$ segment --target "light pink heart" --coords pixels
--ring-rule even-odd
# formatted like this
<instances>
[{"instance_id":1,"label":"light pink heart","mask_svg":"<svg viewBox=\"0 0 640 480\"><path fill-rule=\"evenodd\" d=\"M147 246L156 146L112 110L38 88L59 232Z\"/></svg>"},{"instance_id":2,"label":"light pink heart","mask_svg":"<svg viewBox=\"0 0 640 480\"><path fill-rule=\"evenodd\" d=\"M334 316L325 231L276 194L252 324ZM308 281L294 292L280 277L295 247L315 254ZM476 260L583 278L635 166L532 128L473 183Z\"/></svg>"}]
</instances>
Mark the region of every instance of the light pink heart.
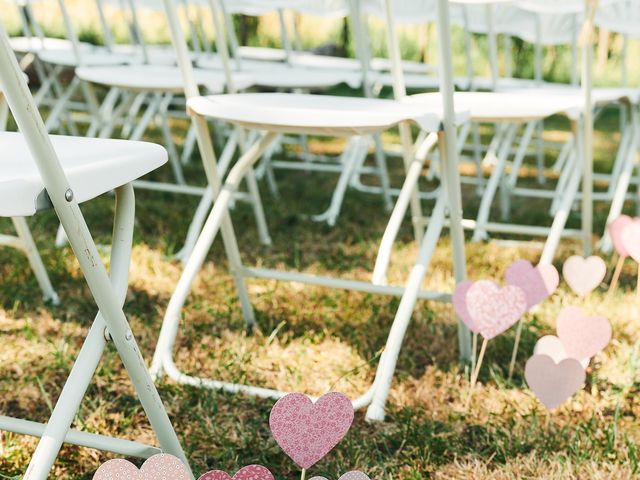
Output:
<instances>
[{"instance_id":1,"label":"light pink heart","mask_svg":"<svg viewBox=\"0 0 640 480\"><path fill-rule=\"evenodd\" d=\"M343 474L338 480L371 480L369 476L364 473L360 471L353 471ZM329 480L322 476L315 476L309 480Z\"/></svg>"},{"instance_id":2,"label":"light pink heart","mask_svg":"<svg viewBox=\"0 0 640 480\"><path fill-rule=\"evenodd\" d=\"M556 289L559 283L559 276L557 271L553 265L542 265L535 267L529 262L525 260L515 260L507 269L505 273L505 279L507 284L519 287L524 291L527 299L527 306L529 309L541 302L551 295Z\"/></svg>"},{"instance_id":3,"label":"light pink heart","mask_svg":"<svg viewBox=\"0 0 640 480\"><path fill-rule=\"evenodd\" d=\"M534 347L534 355L546 355L552 358L556 364L567 358L570 358L561 340L557 336L551 335L547 335L540 338L536 343ZM582 367L586 369L588 366L590 361L589 357L584 359L579 360Z\"/></svg>"},{"instance_id":4,"label":"light pink heart","mask_svg":"<svg viewBox=\"0 0 640 480\"><path fill-rule=\"evenodd\" d=\"M578 307L570 306L563 309L560 313L557 319L557 336L561 341L569 357L580 360L580 359L591 358L606 348L612 337L612 328L610 323L606 318L597 316L589 317Z\"/></svg>"},{"instance_id":5,"label":"light pink heart","mask_svg":"<svg viewBox=\"0 0 640 480\"><path fill-rule=\"evenodd\" d=\"M182 461L172 455L164 454L159 454L151 457L145 461L140 470L132 463L123 459L116 459L110 460L100 466L94 475L92 480L190 480L191 478L189 471Z\"/></svg>"},{"instance_id":6,"label":"light pink heart","mask_svg":"<svg viewBox=\"0 0 640 480\"><path fill-rule=\"evenodd\" d=\"M557 363L550 357L546 355L533 355L525 364L525 379L530 388L547 409L555 408L563 403L580 389L585 382L586 374L584 369L578 360L571 358L565 359Z\"/></svg>"},{"instance_id":7,"label":"light pink heart","mask_svg":"<svg viewBox=\"0 0 640 480\"><path fill-rule=\"evenodd\" d=\"M469 329L471 331L475 333L479 333L478 326L470 315L467 308L466 299L467 292L474 282L469 280L465 280L457 284L453 294L452 300L456 313Z\"/></svg>"},{"instance_id":8,"label":"light pink heart","mask_svg":"<svg viewBox=\"0 0 640 480\"><path fill-rule=\"evenodd\" d=\"M288 394L277 401L271 411L269 422L272 434L276 441L285 453L301 468L308 469L320 460L334 448L347 433L353 421L354 413L351 401L343 394L336 392L332 392L324 395L317 400L315 404L305 395L297 393Z\"/></svg>"},{"instance_id":9,"label":"light pink heart","mask_svg":"<svg viewBox=\"0 0 640 480\"><path fill-rule=\"evenodd\" d=\"M568 258L563 265L563 275L567 283L574 292L579 295L584 296L588 294L600 285L606 274L606 264L600 257L592 256L585 258L576 255Z\"/></svg>"},{"instance_id":10,"label":"light pink heart","mask_svg":"<svg viewBox=\"0 0 640 480\"><path fill-rule=\"evenodd\" d=\"M223 471L217 470L205 473L204 475L200 476L198 480L274 480L274 476L272 474L266 467L259 465L250 465L242 468L232 477L227 473Z\"/></svg>"},{"instance_id":11,"label":"light pink heart","mask_svg":"<svg viewBox=\"0 0 640 480\"><path fill-rule=\"evenodd\" d=\"M627 257L629 254L622 241L622 232L626 226L632 222L632 218L626 215L621 215L615 220L609 224L608 229L615 249L617 253L620 257Z\"/></svg>"},{"instance_id":12,"label":"light pink heart","mask_svg":"<svg viewBox=\"0 0 640 480\"><path fill-rule=\"evenodd\" d=\"M493 281L482 280L474 283L469 289L466 295L466 301L468 312L477 326L480 334L488 340L500 334L515 324L526 311L527 307L526 295L521 288L509 285L501 288Z\"/></svg>"},{"instance_id":13,"label":"light pink heart","mask_svg":"<svg viewBox=\"0 0 640 480\"><path fill-rule=\"evenodd\" d=\"M640 219L634 219L622 229L621 236L621 241L624 248L628 254L630 256L638 263L640 263Z\"/></svg>"}]
</instances>

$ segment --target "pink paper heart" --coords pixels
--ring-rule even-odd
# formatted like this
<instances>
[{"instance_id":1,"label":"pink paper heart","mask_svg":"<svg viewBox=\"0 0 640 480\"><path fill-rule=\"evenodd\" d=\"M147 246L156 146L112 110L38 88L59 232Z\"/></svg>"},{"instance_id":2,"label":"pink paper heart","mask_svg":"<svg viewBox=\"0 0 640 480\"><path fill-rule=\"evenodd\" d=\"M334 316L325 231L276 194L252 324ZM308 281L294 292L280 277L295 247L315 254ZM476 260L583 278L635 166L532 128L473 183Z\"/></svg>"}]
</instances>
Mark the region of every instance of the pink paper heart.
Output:
<instances>
[{"instance_id":1,"label":"pink paper heart","mask_svg":"<svg viewBox=\"0 0 640 480\"><path fill-rule=\"evenodd\" d=\"M571 306L563 309L560 313L557 319L557 336L561 341L569 357L580 360L580 359L591 358L604 349L610 341L612 336L612 328L610 323L606 318L597 316L589 317L578 307Z\"/></svg>"},{"instance_id":2,"label":"pink paper heart","mask_svg":"<svg viewBox=\"0 0 640 480\"><path fill-rule=\"evenodd\" d=\"M621 242L628 255L632 257L637 263L640 263L640 219L634 219L626 225L625 225L621 232Z\"/></svg>"},{"instance_id":3,"label":"pink paper heart","mask_svg":"<svg viewBox=\"0 0 640 480\"><path fill-rule=\"evenodd\" d=\"M250 465L242 468L232 477L227 473L223 471L217 470L205 473L204 475L200 476L198 480L274 480L274 476L272 474L266 467L259 465Z\"/></svg>"},{"instance_id":4,"label":"pink paper heart","mask_svg":"<svg viewBox=\"0 0 640 480\"><path fill-rule=\"evenodd\" d=\"M525 364L525 379L530 388L547 409L555 408L563 403L581 388L586 378L586 373L579 361L570 357L557 363L550 357L546 355L533 355Z\"/></svg>"},{"instance_id":5,"label":"pink paper heart","mask_svg":"<svg viewBox=\"0 0 640 480\"><path fill-rule=\"evenodd\" d=\"M527 309L526 295L521 288L509 285L501 288L493 281L483 280L474 283L469 289L466 296L466 301L468 312L478 327L479 333L488 340L500 334L517 322Z\"/></svg>"},{"instance_id":6,"label":"pink paper heart","mask_svg":"<svg viewBox=\"0 0 640 480\"><path fill-rule=\"evenodd\" d=\"M353 421L354 413L351 401L343 394L336 392L332 392L324 395L317 400L315 404L305 395L297 393L288 394L277 401L271 411L269 422L272 434L276 441L285 453L301 468L308 469L320 460L339 443L348 431Z\"/></svg>"},{"instance_id":7,"label":"pink paper heart","mask_svg":"<svg viewBox=\"0 0 640 480\"><path fill-rule=\"evenodd\" d=\"M471 331L475 333L479 333L478 326L470 315L467 308L466 299L467 292L474 282L469 280L465 280L457 284L453 294L452 301L455 311L460 318Z\"/></svg>"},{"instance_id":8,"label":"pink paper heart","mask_svg":"<svg viewBox=\"0 0 640 480\"><path fill-rule=\"evenodd\" d=\"M600 285L606 274L606 264L600 257L592 256L585 258L576 255L568 258L563 265L563 275L567 283L573 291L579 295L584 296L588 294Z\"/></svg>"},{"instance_id":9,"label":"pink paper heart","mask_svg":"<svg viewBox=\"0 0 640 480\"><path fill-rule=\"evenodd\" d=\"M190 480L191 476L187 468L182 461L172 455L164 454L159 454L151 457L145 461L140 470L129 461L122 459L116 459L110 460L100 466L94 475L93 480Z\"/></svg>"},{"instance_id":10,"label":"pink paper heart","mask_svg":"<svg viewBox=\"0 0 640 480\"><path fill-rule=\"evenodd\" d=\"M570 358L561 340L557 336L551 335L547 335L540 338L536 343L534 347L534 355L546 355L552 358L556 364L565 359ZM586 358L579 360L582 367L586 369L589 366L590 358Z\"/></svg>"},{"instance_id":11,"label":"pink paper heart","mask_svg":"<svg viewBox=\"0 0 640 480\"><path fill-rule=\"evenodd\" d=\"M620 257L627 257L629 254L622 241L622 232L626 226L632 222L632 218L626 215L621 215L608 226L609 232L615 249L617 253Z\"/></svg>"},{"instance_id":12,"label":"pink paper heart","mask_svg":"<svg viewBox=\"0 0 640 480\"><path fill-rule=\"evenodd\" d=\"M513 285L521 288L525 293L527 300L527 306L529 309L541 302L553 293L559 284L559 276L557 271L553 265L542 265L535 267L529 262L525 260L515 260L507 269L505 273L505 277L507 285Z\"/></svg>"},{"instance_id":13,"label":"pink paper heart","mask_svg":"<svg viewBox=\"0 0 640 480\"><path fill-rule=\"evenodd\" d=\"M353 471L343 474L338 480L371 480L369 476L364 473L360 471ZM315 476L309 480L329 480L322 476Z\"/></svg>"}]
</instances>

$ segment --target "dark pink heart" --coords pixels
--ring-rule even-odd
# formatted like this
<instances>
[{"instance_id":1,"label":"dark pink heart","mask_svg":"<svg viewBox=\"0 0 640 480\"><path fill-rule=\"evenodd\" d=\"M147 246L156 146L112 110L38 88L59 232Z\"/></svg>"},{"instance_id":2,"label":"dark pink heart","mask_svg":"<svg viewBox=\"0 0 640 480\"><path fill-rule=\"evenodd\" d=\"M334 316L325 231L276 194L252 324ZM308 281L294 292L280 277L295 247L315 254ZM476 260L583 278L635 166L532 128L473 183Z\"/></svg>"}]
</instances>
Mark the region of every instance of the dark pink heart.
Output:
<instances>
[{"instance_id":1,"label":"dark pink heart","mask_svg":"<svg viewBox=\"0 0 640 480\"><path fill-rule=\"evenodd\" d=\"M485 339L489 340L500 334L515 324L526 311L527 307L526 295L520 287L510 285L500 288L494 281L482 280L474 283L469 289L466 296L466 302L468 311L478 328L479 332Z\"/></svg>"},{"instance_id":2,"label":"dark pink heart","mask_svg":"<svg viewBox=\"0 0 640 480\"><path fill-rule=\"evenodd\" d=\"M198 480L274 480L274 476L272 474L266 467L259 465L250 465L242 468L232 477L227 473L223 471L217 470L206 473L204 475L200 476Z\"/></svg>"},{"instance_id":3,"label":"dark pink heart","mask_svg":"<svg viewBox=\"0 0 640 480\"><path fill-rule=\"evenodd\" d=\"M465 280L457 284L453 294L452 301L455 311L460 318L471 331L475 333L479 333L478 326L470 315L467 308L466 299L467 292L474 282L469 280Z\"/></svg>"},{"instance_id":4,"label":"dark pink heart","mask_svg":"<svg viewBox=\"0 0 640 480\"><path fill-rule=\"evenodd\" d=\"M525 260L516 260L507 269L505 273L505 277L507 285L513 285L521 288L525 293L527 300L527 306L529 309L543 301L555 291L559 283L559 276L557 271L553 265L540 265L535 267L529 262Z\"/></svg>"},{"instance_id":5,"label":"dark pink heart","mask_svg":"<svg viewBox=\"0 0 640 480\"><path fill-rule=\"evenodd\" d=\"M621 215L608 226L609 232L615 249L617 253L620 257L626 257L629 255L622 241L622 232L626 226L632 222L632 218L626 215Z\"/></svg>"},{"instance_id":6,"label":"dark pink heart","mask_svg":"<svg viewBox=\"0 0 640 480\"><path fill-rule=\"evenodd\" d=\"M336 392L332 392L324 395L317 400L315 404L305 395L297 393L288 394L277 401L271 411L269 422L272 434L278 444L287 455L301 468L308 469L320 460L334 448L347 433L353 421L354 411L350 399L343 394Z\"/></svg>"},{"instance_id":7,"label":"dark pink heart","mask_svg":"<svg viewBox=\"0 0 640 480\"><path fill-rule=\"evenodd\" d=\"M612 336L612 328L610 323L606 318L597 316L591 317L587 316L580 308L574 306L570 306L563 309L560 313L557 319L557 336L561 341L569 357L579 360L591 358L604 349L610 341Z\"/></svg>"}]
</instances>

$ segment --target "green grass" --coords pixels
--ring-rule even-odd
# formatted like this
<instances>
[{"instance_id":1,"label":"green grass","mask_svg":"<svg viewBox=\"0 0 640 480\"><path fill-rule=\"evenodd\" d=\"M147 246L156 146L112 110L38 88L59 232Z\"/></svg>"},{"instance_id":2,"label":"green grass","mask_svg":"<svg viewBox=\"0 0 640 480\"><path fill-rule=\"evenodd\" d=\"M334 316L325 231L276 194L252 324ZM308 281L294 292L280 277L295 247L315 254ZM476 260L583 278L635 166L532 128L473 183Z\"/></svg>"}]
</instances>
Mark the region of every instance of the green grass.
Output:
<instances>
[{"instance_id":1,"label":"green grass","mask_svg":"<svg viewBox=\"0 0 640 480\"><path fill-rule=\"evenodd\" d=\"M335 479L348 470L361 469L378 480L558 478L620 479L638 477L638 380L634 350L640 332L635 267L629 260L623 270L619 292L607 298L605 284L588 299L578 300L562 282L559 291L526 319L515 375L509 382L507 370L514 335L512 330L491 342L470 409L464 409L469 374L458 365L456 327L450 306L431 302L418 302L401 354L389 401L387 422L371 425L358 411L352 430L338 447L308 473ZM369 385L399 300L272 281L248 282L259 328L247 337L220 241L216 242L186 304L176 350L177 364L189 373L315 394L337 389L355 397ZM95 314L95 307L71 250L52 247L58 220L50 210L28 220L62 304L56 308L44 304L24 256L8 248L0 248L0 413L46 422ZM239 203L232 215L245 263L368 280L387 218L380 198L350 190L336 228L310 221L308 216L326 209L336 178L331 175L277 172L281 198L275 200L261 184L273 247L259 246L251 209ZM216 468L234 472L246 463L264 463L281 479L298 479L299 472L273 441L268 430L268 415L273 402L184 387L162 380L158 387L196 473ZM124 307L146 359L150 361L166 306L182 268L167 255L179 249L197 201L193 198L139 191L130 290ZM546 413L523 382L523 366L538 337L554 332L554 321L562 306L577 304L611 319L615 332L611 345L591 363L585 388L553 413ZM74 428L154 443L154 438L114 350L110 346L75 421ZM493 242L466 244L469 278L501 278L507 265L516 258L538 259L539 250L532 244L518 248ZM21 478L37 441L31 438L0 431L0 478ZM114 456L65 445L50 478L89 479L99 464ZM595 138L595 163L597 171L609 171L619 137L615 110L600 117ZM81 206L97 243L109 244L114 197L107 195ZM402 285L417 253L408 219L396 244L388 280ZM426 288L450 290L454 287L447 234L441 240L424 284ZM513 221L538 225L550 224L546 202L515 198L512 213ZM566 122L558 118L545 123L549 139L567 139ZM479 200L472 186L463 188L465 217L474 217ZM320 152L339 152L343 142L312 138L312 150ZM185 170L190 183L204 184L197 156ZM596 204L594 233L601 233L607 213L606 205ZM556 257L556 267L580 246L565 240ZM393 183L399 185L403 175L399 159L390 160ZM535 185L530 167L521 171L523 184ZM186 125L175 121L176 140L180 146ZM155 179L171 179L168 167L150 175ZM11 233L10 222L1 220L0 232ZM579 226L579 214L573 211L568 224ZM259 31L265 40L270 29L262 24ZM487 124L481 129L485 140L492 132ZM547 151L547 167L553 163L554 151ZM161 141L156 131L146 139ZM395 131L384 136L395 142ZM493 218L500 214L496 203Z\"/></svg>"},{"instance_id":2,"label":"green grass","mask_svg":"<svg viewBox=\"0 0 640 480\"><path fill-rule=\"evenodd\" d=\"M456 348L456 328L450 306L420 301L405 341L389 403L388 422L369 426L360 411L347 438L309 473L335 478L351 469L362 469L377 479L474 478L629 478L637 471L637 378L629 360L638 334L635 266L625 265L620 292L607 300L602 289L586 300L578 300L564 286L534 314L528 315L514 380L505 379L514 334L511 330L491 343L470 410L463 407L468 386L467 373L459 369ZM353 396L363 391L374 376L376 362L398 303L396 299L269 281L248 282L259 328L247 337L220 243L216 243L186 305L176 351L177 362L186 372L316 394L335 388ZM63 302L60 307L44 306L25 259L12 249L0 249L0 343L0 413L46 421L96 309L70 249L52 247L57 221L52 211L29 219L38 245ZM324 210L335 178L330 175L278 172L279 200L262 191L274 245L270 248L259 246L251 210L241 203L232 214L245 262L367 280L387 217L379 198L349 190L337 228L311 222L306 215ZM296 479L299 473L270 437L267 419L272 402L199 390L162 381L158 387L197 473L218 467L232 472L253 461L268 465L280 479ZM147 360L151 357L164 311L181 267L165 255L179 247L196 203L194 199L141 191L137 195L138 218L129 292L125 308ZM525 386L521 369L537 338L553 331L553 322L560 308L568 303L585 305L590 311L607 314L614 326L614 342L591 364L586 388L552 414L546 413ZM74 424L78 428L153 442L153 437L114 350L110 348ZM492 243L468 244L467 257L470 278L500 278L509 262L520 257L536 260L536 248L509 248ZM51 478L86 479L110 455L64 446ZM4 432L0 446L0 473L9 478L21 476L36 440ZM114 198L108 195L82 206L97 243L109 243ZM424 286L450 290L453 285L448 239L442 238ZM401 284L417 253L406 221L394 253L390 280ZM603 118L596 139L596 166L607 168L615 147L615 111ZM513 220L543 225L550 219L527 199L514 200ZM472 217L479 201L471 187L464 187L465 214ZM339 151L340 141L312 141L315 151ZM203 183L197 157L186 170L190 182ZM550 135L566 137L561 119L547 124ZM558 264L578 247L565 241L557 257ZM401 180L400 160L390 160L395 185ZM607 209L596 205L597 231L601 230ZM166 167L152 177L169 179ZM579 218L573 213L570 223L577 226ZM9 223L2 221L2 231L9 231ZM181 133L184 125L178 121L174 126Z\"/></svg>"}]
</instances>

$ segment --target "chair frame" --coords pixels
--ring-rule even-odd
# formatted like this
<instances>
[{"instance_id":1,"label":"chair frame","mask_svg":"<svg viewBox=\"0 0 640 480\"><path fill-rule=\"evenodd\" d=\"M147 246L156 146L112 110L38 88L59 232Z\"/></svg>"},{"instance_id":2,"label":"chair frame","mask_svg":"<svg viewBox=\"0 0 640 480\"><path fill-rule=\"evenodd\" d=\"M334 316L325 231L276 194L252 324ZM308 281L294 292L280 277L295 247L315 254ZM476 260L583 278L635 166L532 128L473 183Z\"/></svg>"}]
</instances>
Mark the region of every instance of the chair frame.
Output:
<instances>
[{"instance_id":1,"label":"chair frame","mask_svg":"<svg viewBox=\"0 0 640 480\"><path fill-rule=\"evenodd\" d=\"M145 458L160 452L160 449L142 444L69 429L108 342L112 340L132 381L133 385L153 429L158 437L162 451L175 455L188 465L187 460L145 363L122 308L126 296L134 223L135 206L133 188L130 183L116 188L116 206L110 272L107 272L45 128L8 41L4 28L0 25L0 69L4 91L11 110L41 174L49 199L65 230L99 311L85 340L48 422L43 424L2 416L0 420L0 429L36 436L41 438L24 476L25 480L45 480L64 442L81 445L117 453Z\"/></svg>"},{"instance_id":2,"label":"chair frame","mask_svg":"<svg viewBox=\"0 0 640 480\"><path fill-rule=\"evenodd\" d=\"M450 50L448 0L438 0L438 6L441 55L445 60L441 69L442 94L444 99L442 128L437 135L443 174L443 185L430 222L420 242L419 255L404 287L379 285L368 282L317 276L296 272L246 267L242 265L233 227L228 211L229 202L243 177L278 136L277 132L263 132L259 139L242 156L230 171L223 187L220 180L207 122L204 117L191 112L197 131L197 137L202 156L208 166L209 183L217 192L216 200L173 294L166 312L151 369L153 375L157 377L165 373L176 382L199 387L276 399L287 393L277 390L190 376L180 371L174 362L172 352L180 322L181 311L193 283L219 230L221 233L247 327L251 328L256 321L244 280L249 277L266 278L402 297L378 366L375 380L367 391L353 401L354 408L368 407L366 418L371 421L384 420L386 403L403 339L418 298L449 302L452 295L421 290L421 285L442 230L445 219L445 206L449 211L455 280L459 282L465 278L464 238L461 223L461 206L454 124L452 69L450 58L446 53ZM164 0L174 45L185 80L187 99L198 95L174 0ZM469 330L460 322L458 333L458 340L462 359L471 360L471 339ZM417 175L412 175L406 179L400 196L408 201L416 187ZM411 154L405 153L412 171L419 171L420 167L414 168L415 161ZM389 12L392 5L387 1ZM413 147L409 137L408 146Z\"/></svg>"}]
</instances>

